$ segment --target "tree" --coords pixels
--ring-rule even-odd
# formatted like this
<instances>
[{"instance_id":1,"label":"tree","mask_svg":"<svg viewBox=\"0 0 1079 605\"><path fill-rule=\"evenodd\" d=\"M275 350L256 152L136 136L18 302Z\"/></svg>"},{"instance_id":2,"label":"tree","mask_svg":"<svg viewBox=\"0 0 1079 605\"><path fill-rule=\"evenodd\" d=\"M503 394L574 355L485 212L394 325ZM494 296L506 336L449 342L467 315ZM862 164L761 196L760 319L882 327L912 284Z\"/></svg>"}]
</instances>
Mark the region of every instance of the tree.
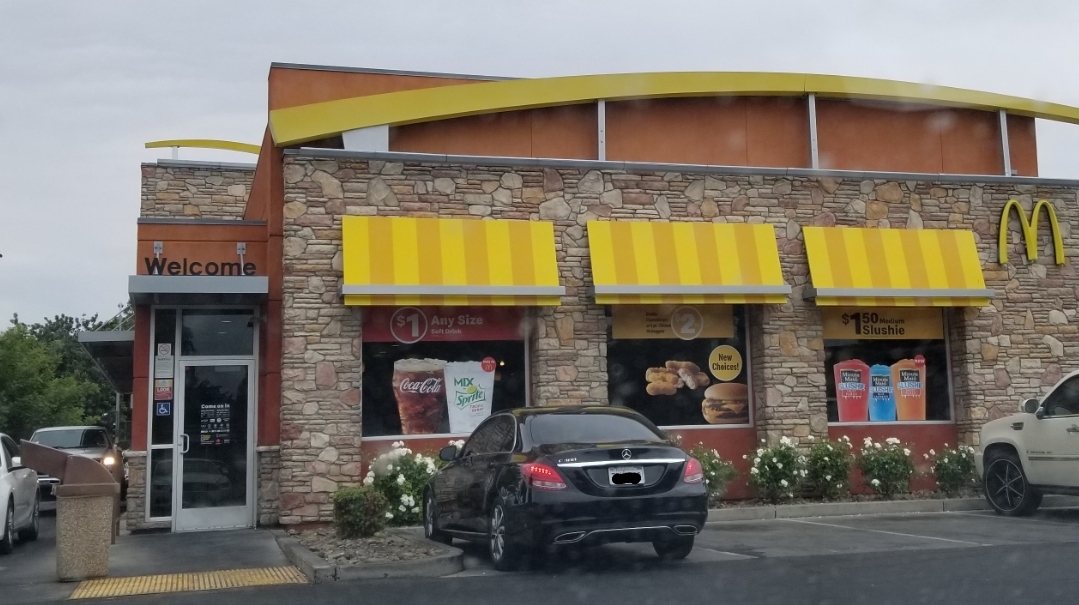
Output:
<instances>
[{"instance_id":1,"label":"tree","mask_svg":"<svg viewBox=\"0 0 1079 605\"><path fill-rule=\"evenodd\" d=\"M27 438L39 427L54 425L80 424L84 422L84 401L88 395L97 395L97 385L68 376L58 376L57 370L61 362L59 356L34 337L26 325L14 322L12 326L0 334L0 429L16 439Z\"/></svg>"}]
</instances>

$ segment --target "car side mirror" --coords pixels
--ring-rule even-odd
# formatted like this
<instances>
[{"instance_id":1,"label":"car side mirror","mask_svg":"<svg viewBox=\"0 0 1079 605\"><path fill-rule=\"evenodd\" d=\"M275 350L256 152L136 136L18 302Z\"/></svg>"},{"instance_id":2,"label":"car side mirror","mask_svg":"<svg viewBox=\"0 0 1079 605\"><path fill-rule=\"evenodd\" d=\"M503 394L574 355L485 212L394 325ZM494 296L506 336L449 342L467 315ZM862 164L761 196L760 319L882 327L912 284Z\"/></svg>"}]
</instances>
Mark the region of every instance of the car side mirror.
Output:
<instances>
[{"instance_id":1,"label":"car side mirror","mask_svg":"<svg viewBox=\"0 0 1079 605\"><path fill-rule=\"evenodd\" d=\"M453 445L450 445L443 448L439 451L439 459L446 462L450 462L457 458L458 452L457 446Z\"/></svg>"},{"instance_id":2,"label":"car side mirror","mask_svg":"<svg viewBox=\"0 0 1079 605\"><path fill-rule=\"evenodd\" d=\"M11 462L11 469L9 469L13 471L15 470L19 470L26 467L22 466L21 457L15 456L17 457L12 457Z\"/></svg>"},{"instance_id":3,"label":"car side mirror","mask_svg":"<svg viewBox=\"0 0 1079 605\"><path fill-rule=\"evenodd\" d=\"M1036 413L1040 406L1039 401L1033 398L1031 398L1024 401L1022 408L1025 413L1033 414Z\"/></svg>"}]
</instances>

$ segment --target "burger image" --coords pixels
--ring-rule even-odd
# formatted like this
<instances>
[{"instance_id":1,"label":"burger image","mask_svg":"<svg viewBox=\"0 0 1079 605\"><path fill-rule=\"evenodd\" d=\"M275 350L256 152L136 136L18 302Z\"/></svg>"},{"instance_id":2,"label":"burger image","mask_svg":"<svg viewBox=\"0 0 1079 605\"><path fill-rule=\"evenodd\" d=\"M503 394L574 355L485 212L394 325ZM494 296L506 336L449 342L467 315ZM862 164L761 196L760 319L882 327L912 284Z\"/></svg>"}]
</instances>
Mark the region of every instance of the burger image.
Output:
<instances>
[{"instance_id":1,"label":"burger image","mask_svg":"<svg viewBox=\"0 0 1079 605\"><path fill-rule=\"evenodd\" d=\"M705 420L710 424L739 424L748 422L748 390L747 385L739 383L720 383L709 387L704 391L705 398L702 404L702 410Z\"/></svg>"}]
</instances>

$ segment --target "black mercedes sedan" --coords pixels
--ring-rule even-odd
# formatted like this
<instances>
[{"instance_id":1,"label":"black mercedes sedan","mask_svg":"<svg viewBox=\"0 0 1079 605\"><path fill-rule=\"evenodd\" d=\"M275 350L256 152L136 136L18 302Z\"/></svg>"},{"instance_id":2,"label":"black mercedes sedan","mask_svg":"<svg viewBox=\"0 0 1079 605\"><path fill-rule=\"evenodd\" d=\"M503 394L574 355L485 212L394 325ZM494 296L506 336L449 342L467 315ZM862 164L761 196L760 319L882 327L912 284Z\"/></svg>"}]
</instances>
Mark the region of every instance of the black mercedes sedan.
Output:
<instances>
[{"instance_id":1,"label":"black mercedes sedan","mask_svg":"<svg viewBox=\"0 0 1079 605\"><path fill-rule=\"evenodd\" d=\"M652 542L659 557L678 559L688 556L707 516L707 498L702 467L639 413L623 408L603 406L574 406L570 407L525 408L496 413L479 425L459 451L453 444L440 451L440 459L449 462L430 479L423 498L425 534L430 539L448 543L454 538L487 543L496 570L513 569L523 555L560 545L593 545L611 542Z\"/></svg>"}]
</instances>

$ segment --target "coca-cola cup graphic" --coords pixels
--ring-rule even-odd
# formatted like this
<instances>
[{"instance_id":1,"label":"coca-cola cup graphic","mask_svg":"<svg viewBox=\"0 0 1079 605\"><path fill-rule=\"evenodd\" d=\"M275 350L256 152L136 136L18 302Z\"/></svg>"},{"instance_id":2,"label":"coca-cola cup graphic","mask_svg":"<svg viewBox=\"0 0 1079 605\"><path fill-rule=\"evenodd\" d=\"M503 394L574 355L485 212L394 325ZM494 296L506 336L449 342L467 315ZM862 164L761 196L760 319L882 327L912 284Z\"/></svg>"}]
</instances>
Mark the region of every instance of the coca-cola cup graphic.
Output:
<instances>
[{"instance_id":1,"label":"coca-cola cup graphic","mask_svg":"<svg viewBox=\"0 0 1079 605\"><path fill-rule=\"evenodd\" d=\"M444 373L445 361L433 359L404 359L395 361L392 384L400 416L403 434L433 434L438 432L446 415L445 379Z\"/></svg>"}]
</instances>

